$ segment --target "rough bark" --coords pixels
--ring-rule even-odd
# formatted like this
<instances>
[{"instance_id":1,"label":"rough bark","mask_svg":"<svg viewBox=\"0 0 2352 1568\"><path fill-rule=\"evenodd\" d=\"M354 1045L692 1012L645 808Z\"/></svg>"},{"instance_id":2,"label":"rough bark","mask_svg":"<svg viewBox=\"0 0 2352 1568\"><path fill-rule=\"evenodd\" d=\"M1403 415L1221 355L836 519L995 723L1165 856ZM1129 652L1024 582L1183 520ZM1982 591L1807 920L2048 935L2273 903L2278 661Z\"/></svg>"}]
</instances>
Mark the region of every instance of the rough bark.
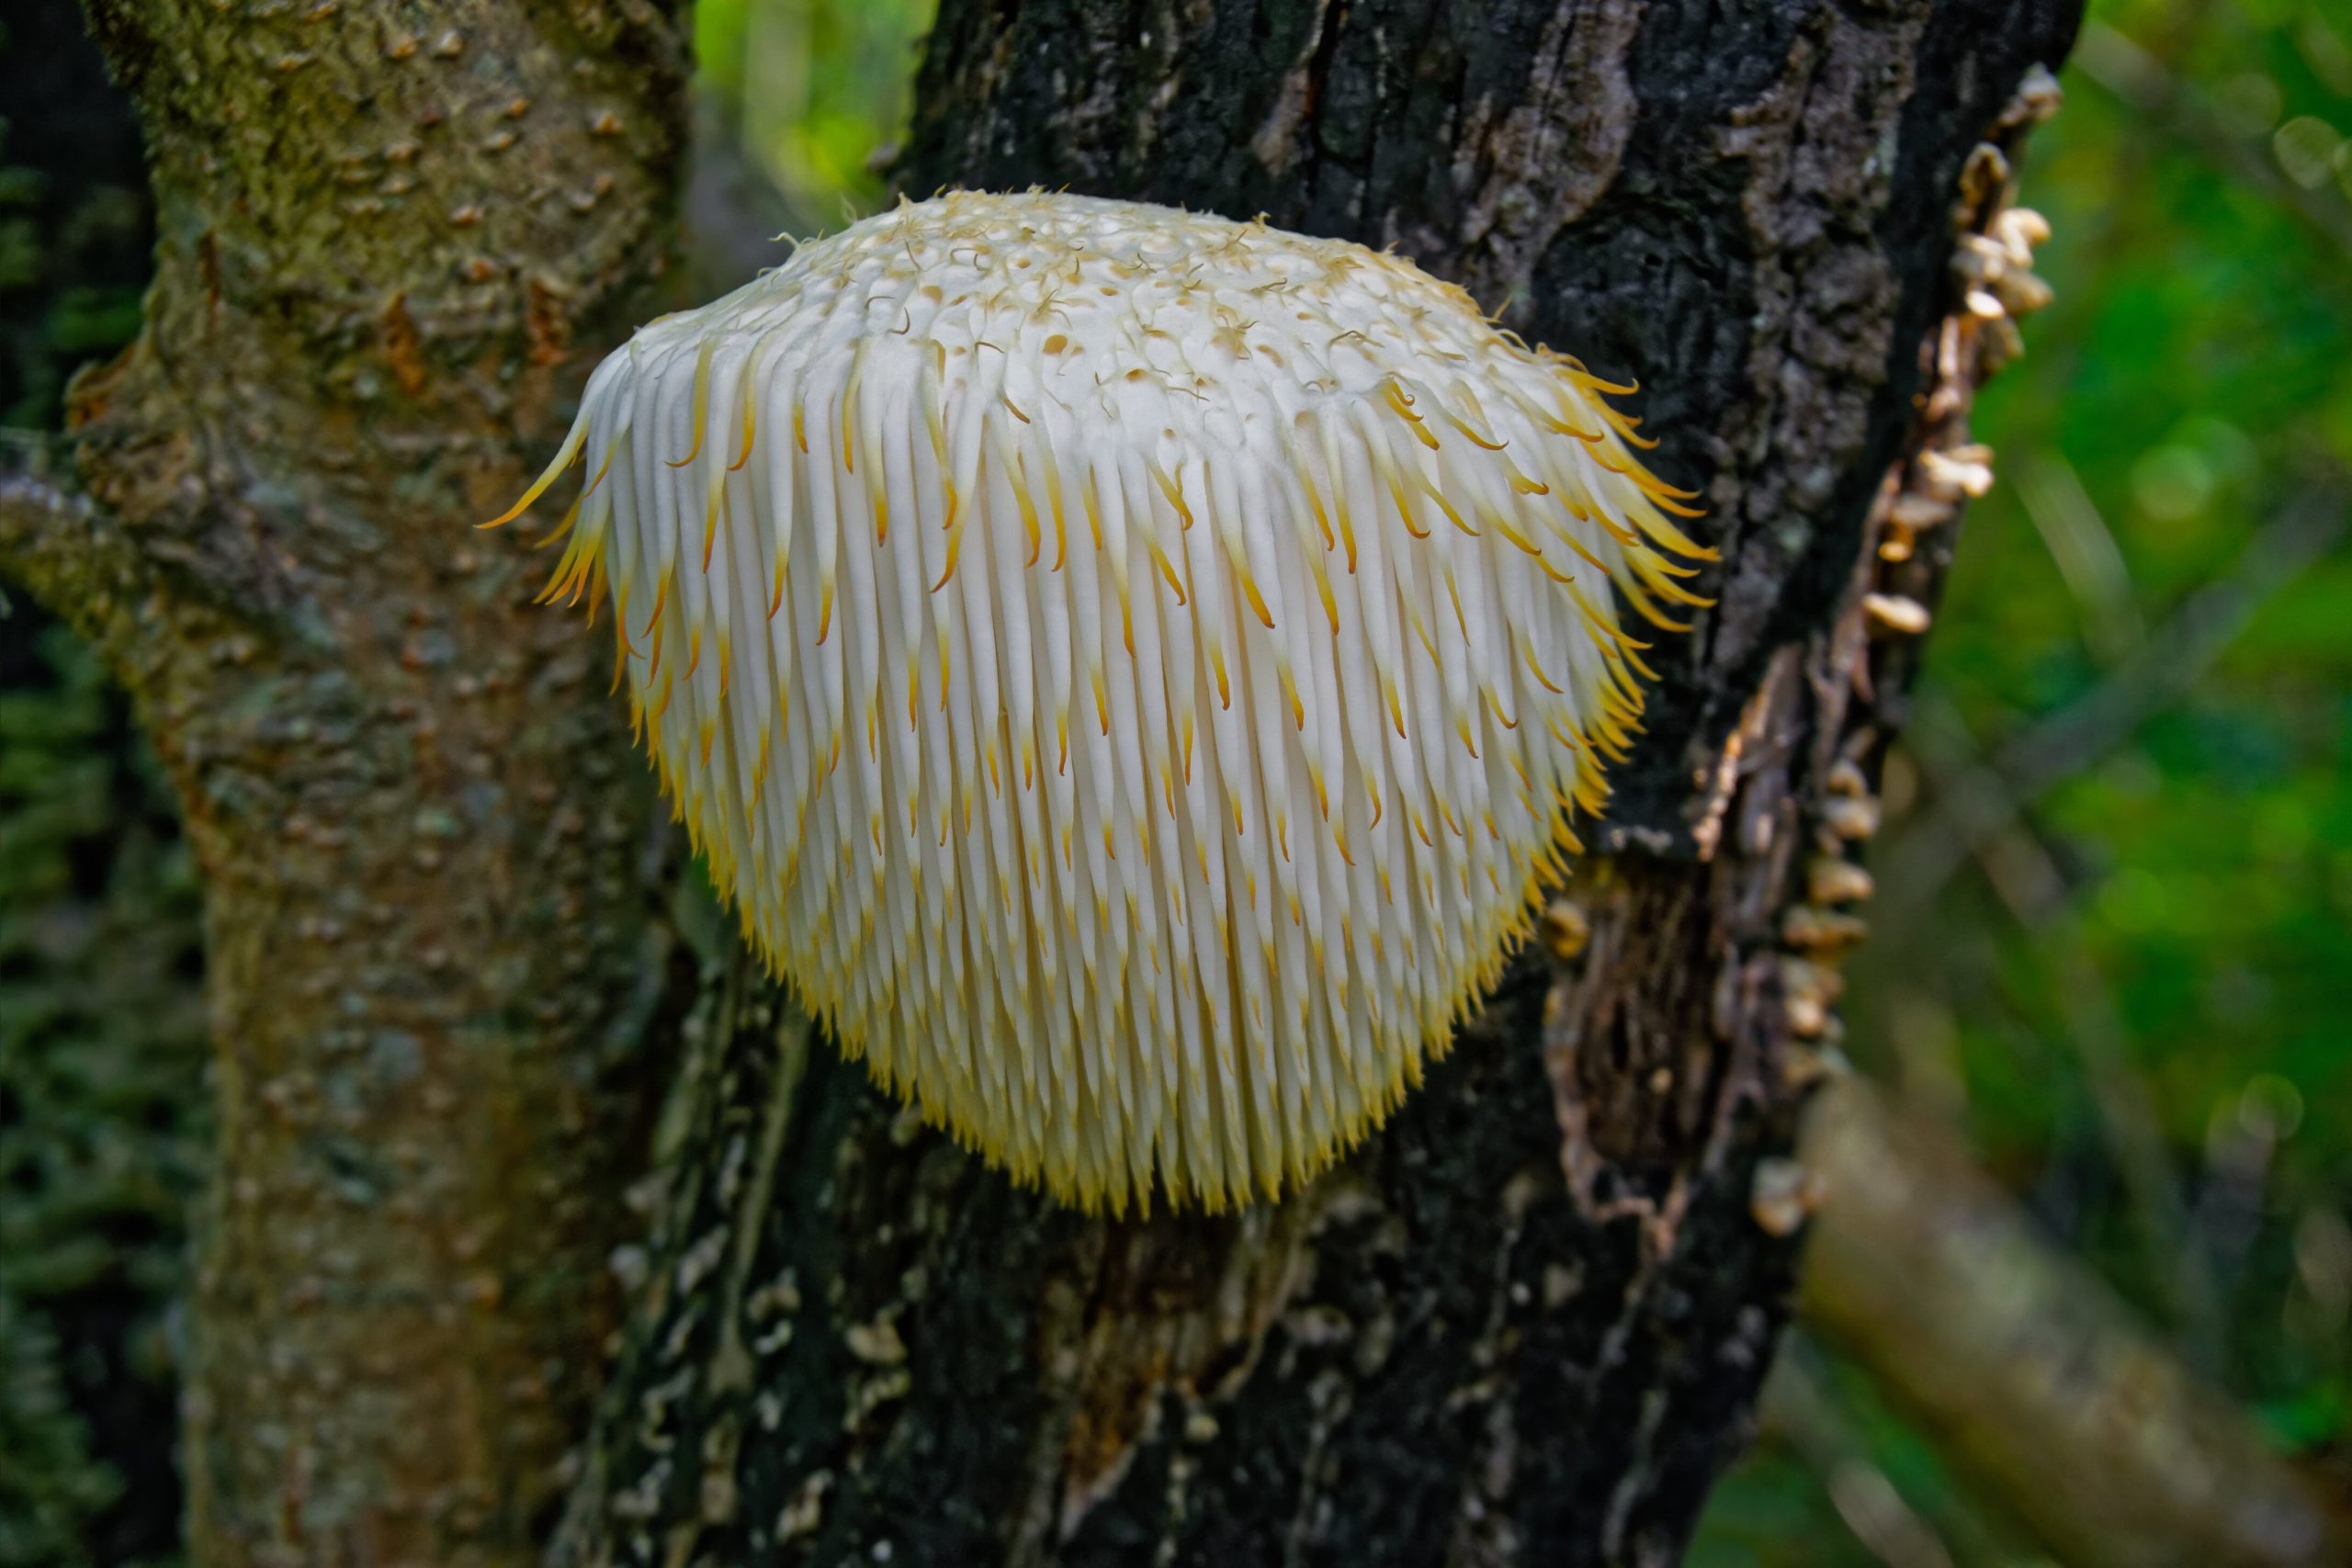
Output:
<instances>
[{"instance_id":1,"label":"rough bark","mask_svg":"<svg viewBox=\"0 0 2352 1568\"><path fill-rule=\"evenodd\" d=\"M1951 544L1969 390L2012 333L1994 295L1963 312L1950 263L1959 236L1994 221L2017 134L2040 111L2077 16L2068 0L1489 3L1164 4L948 0L923 68L903 184L1049 185L1199 206L1398 247L1605 374L1639 377L1658 472L1707 489L1718 605L1648 656L1667 675L1609 821L1531 953L1390 1126L1309 1190L1233 1216L1092 1221L1017 1190L894 1110L733 960L694 1029L647 1278L557 1553L575 1563L1657 1563L1677 1557L1711 1480L1739 1446L1781 1324L1810 1189L1786 1154L1854 917L1832 907L1868 890L1849 853L1876 822L1867 776L1889 733Z\"/></svg>"},{"instance_id":2,"label":"rough bark","mask_svg":"<svg viewBox=\"0 0 2352 1568\"><path fill-rule=\"evenodd\" d=\"M204 872L220 1135L219 1174L201 1220L186 1404L191 1546L205 1563L516 1563L533 1557L613 1314L605 1264L641 1120L628 1069L662 973L648 917L648 804L586 644L529 602L537 563L514 542L467 532L519 483L523 450L545 452L588 365L644 307L642 285L663 271L680 135L683 42L670 8L636 0L451 0L427 8L384 0L90 0L93 28L143 117L158 209L158 268L141 342L74 389L72 458L84 495L26 478L0 486L0 566L89 633L126 681L176 784Z\"/></svg>"}]
</instances>

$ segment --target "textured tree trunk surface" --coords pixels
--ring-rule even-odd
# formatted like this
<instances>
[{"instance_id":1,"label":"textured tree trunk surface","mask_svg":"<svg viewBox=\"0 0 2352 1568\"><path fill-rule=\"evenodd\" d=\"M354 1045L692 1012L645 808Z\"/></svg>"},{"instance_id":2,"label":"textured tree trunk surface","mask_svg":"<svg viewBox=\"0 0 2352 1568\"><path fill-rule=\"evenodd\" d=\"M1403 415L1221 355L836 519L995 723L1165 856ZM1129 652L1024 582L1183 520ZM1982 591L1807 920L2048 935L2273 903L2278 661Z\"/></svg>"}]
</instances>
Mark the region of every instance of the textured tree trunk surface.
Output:
<instances>
[{"instance_id":1,"label":"textured tree trunk surface","mask_svg":"<svg viewBox=\"0 0 2352 1568\"><path fill-rule=\"evenodd\" d=\"M1962 310L1951 257L2007 200L2007 164L2077 20L2072 0L1713 5L1697 0L1267 5L946 0L921 77L903 185L1053 186L1187 205L1398 248L1604 375L1637 378L1657 472L1706 491L1715 606L1645 655L1666 675L1613 810L1531 953L1390 1125L1304 1193L1233 1215L1091 1220L1018 1190L890 1105L735 959L722 964L688 1030L643 1286L556 1551L570 1563L1668 1563L1679 1554L1712 1480L1739 1447L1783 1316L1810 1189L1786 1156L1835 992L1834 957L1859 934L1854 850L1876 822L1870 789L1949 550L1969 393L2015 339L1992 295Z\"/></svg>"},{"instance_id":2,"label":"textured tree trunk surface","mask_svg":"<svg viewBox=\"0 0 2352 1568\"><path fill-rule=\"evenodd\" d=\"M74 456L85 497L21 472L0 483L0 566L90 633L128 683L177 786L205 875L220 1148L218 1178L202 1215L185 1402L191 1548L204 1564L518 1564L537 1558L616 1314L606 1258L627 1219L620 1193L643 1127L629 1074L664 972L648 913L649 803L589 644L529 601L543 564L516 541L469 532L523 481L520 458L560 434L586 367L636 318L668 251L685 56L675 19L641 1L90 0L92 27L142 115L158 207L157 273L139 344L75 386Z\"/></svg>"}]
</instances>

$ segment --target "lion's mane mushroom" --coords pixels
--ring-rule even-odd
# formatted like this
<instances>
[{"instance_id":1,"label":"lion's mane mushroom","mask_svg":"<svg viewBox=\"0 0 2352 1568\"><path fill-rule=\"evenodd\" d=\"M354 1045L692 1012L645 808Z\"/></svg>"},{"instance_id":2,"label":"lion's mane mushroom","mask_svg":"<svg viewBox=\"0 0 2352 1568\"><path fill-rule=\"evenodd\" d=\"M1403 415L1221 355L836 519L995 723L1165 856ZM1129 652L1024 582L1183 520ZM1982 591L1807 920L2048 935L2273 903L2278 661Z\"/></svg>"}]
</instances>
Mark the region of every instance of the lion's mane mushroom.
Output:
<instances>
[{"instance_id":1,"label":"lion's mane mushroom","mask_svg":"<svg viewBox=\"0 0 2352 1568\"><path fill-rule=\"evenodd\" d=\"M1702 551L1665 514L1694 515L1628 449L1648 444L1600 395L1628 391L1490 324L1463 291L1364 247L1144 205L1035 193L953 194L854 224L716 303L651 322L594 373L575 428L513 517L578 458L588 476L548 597L612 601L633 705L668 792L751 938L874 1076L995 1161L1087 1206L1149 1201L1152 1185L1213 1208L1304 1180L1391 1111L1526 929L1539 882L1577 847L1568 818L1603 805L1602 766L1635 728L1645 667L1615 602L1664 626Z\"/></svg>"}]
</instances>

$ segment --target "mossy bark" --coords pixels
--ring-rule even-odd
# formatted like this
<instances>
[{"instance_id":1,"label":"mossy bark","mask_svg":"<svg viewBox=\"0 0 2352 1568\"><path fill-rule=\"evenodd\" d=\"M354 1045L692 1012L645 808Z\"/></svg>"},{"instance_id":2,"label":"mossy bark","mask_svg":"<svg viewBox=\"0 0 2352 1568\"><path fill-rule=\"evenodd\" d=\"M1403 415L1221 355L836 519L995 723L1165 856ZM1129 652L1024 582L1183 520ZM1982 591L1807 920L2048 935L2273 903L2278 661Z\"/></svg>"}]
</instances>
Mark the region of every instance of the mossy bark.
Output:
<instances>
[{"instance_id":1,"label":"mossy bark","mask_svg":"<svg viewBox=\"0 0 2352 1568\"><path fill-rule=\"evenodd\" d=\"M84 496L20 475L0 487L0 566L88 633L126 682L175 784L204 874L220 1152L200 1232L186 1397L190 1546L208 1565L363 1562L509 1564L533 1560L615 1316L607 1263L644 1123L636 1059L667 969L652 919L650 805L588 643L531 599L542 564L517 539L469 532L524 481L523 454L544 457L594 357L641 315L668 259L686 57L678 17L645 0L267 3L264 0L90 0L91 24L144 121L158 214L157 275L138 344L73 389L71 461Z\"/></svg>"},{"instance_id":2,"label":"mossy bark","mask_svg":"<svg viewBox=\"0 0 2352 1568\"><path fill-rule=\"evenodd\" d=\"M1311 6L946 0L922 73L902 185L1051 186L1186 204L1397 247L1605 375L1638 378L1657 472L1706 491L1713 606L1646 655L1665 675L1613 810L1531 953L1392 1123L1306 1192L1234 1215L1091 1220L1020 1191L889 1105L734 959L697 1015L643 1286L556 1553L567 1563L1663 1563L1678 1556L1712 1480L1741 1444L1786 1305L1809 1190L1787 1156L1806 1086L1822 1073L1831 960L1859 932L1852 854L1876 821L1868 779L1889 735L1953 537L1946 491L1974 380L2008 323L1961 307L1951 256L2006 200L2008 160L2078 19L2072 0L1781 0L1727 7L1691 0L1334 0Z\"/></svg>"}]
</instances>

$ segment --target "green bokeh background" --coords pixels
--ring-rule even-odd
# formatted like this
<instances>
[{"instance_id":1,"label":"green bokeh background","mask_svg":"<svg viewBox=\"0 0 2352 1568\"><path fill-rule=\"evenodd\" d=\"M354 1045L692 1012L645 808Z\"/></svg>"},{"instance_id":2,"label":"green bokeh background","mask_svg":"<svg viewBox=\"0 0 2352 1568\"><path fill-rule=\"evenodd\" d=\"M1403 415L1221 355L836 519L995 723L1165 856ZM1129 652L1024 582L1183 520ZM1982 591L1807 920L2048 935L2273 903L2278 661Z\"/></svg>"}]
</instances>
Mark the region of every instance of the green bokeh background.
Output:
<instances>
[{"instance_id":1,"label":"green bokeh background","mask_svg":"<svg viewBox=\"0 0 2352 1568\"><path fill-rule=\"evenodd\" d=\"M1951 1121L2056 1245L2079 1254L2181 1355L2242 1402L2278 1445L2344 1477L2352 1452L2352 554L2341 541L2260 603L2245 630L2109 750L2082 759L1938 885L1887 888L1847 1005L1849 1055L1902 1097ZM1880 871L1914 864L1984 761L2040 721L2185 658L2184 608L2263 555L2278 528L2341 515L2352 498L2352 8L2344 0L2097 0L2062 114L2031 142L2023 195L2053 226L2038 263L2058 302L2026 324L2029 354L1987 389L1977 420L2001 480L1971 512L1911 738L1889 769ZM172 1562L167 1450L183 1206L198 1183L204 1129L197 892L162 789L88 655L20 602L0 626L0 1567ZM873 164L898 137L928 0L704 0L701 155L690 220L715 231L746 206L793 232L835 227L879 201ZM1691 1559L1707 1568L2007 1565L2047 1562L1986 1500L1972 1496L1864 1375L1800 1333L1753 1454L1719 1491ZM105 178L61 187L14 126L0 130L0 424L47 426L71 366L118 347L133 326L145 218ZM0 86L37 41L30 2L0 44ZM1889 1544L1889 1498L1914 1534Z\"/></svg>"}]
</instances>

